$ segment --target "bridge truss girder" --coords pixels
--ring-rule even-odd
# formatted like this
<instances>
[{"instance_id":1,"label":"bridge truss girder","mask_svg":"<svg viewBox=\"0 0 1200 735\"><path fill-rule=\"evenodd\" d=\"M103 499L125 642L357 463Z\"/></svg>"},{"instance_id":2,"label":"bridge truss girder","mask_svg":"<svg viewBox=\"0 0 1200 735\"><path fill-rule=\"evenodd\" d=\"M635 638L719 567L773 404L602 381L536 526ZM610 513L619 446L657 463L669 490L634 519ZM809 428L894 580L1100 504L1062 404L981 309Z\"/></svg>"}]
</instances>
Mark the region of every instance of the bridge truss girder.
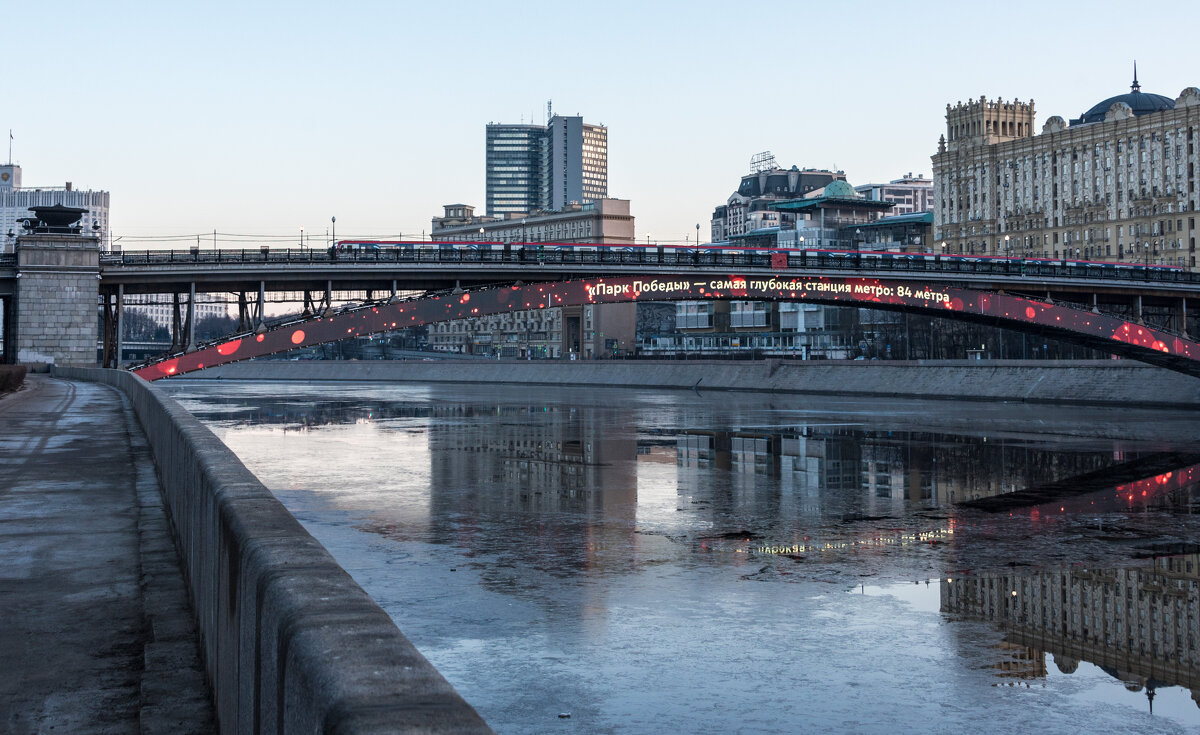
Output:
<instances>
[{"instance_id":1,"label":"bridge truss girder","mask_svg":"<svg viewBox=\"0 0 1200 735\"><path fill-rule=\"evenodd\" d=\"M517 285L445 293L402 301L392 299L333 314L328 309L316 316L246 333L182 354L172 355L133 369L139 376L152 380L269 354L437 322L543 308L638 301L719 300L794 301L910 312L1006 327L1015 330L1048 335L1096 349L1200 377L1200 345L1187 338L1126 319L1028 297L919 282L855 277L781 277L724 275L713 277L690 273L671 276L627 276Z\"/></svg>"}]
</instances>

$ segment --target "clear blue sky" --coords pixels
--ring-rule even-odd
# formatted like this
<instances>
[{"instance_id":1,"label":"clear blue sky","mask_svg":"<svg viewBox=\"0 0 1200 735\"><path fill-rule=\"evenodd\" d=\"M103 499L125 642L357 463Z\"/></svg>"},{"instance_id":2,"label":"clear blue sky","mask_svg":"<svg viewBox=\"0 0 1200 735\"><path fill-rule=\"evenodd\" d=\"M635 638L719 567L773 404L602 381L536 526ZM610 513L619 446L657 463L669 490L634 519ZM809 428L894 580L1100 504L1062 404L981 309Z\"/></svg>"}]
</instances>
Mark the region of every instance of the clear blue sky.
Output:
<instances>
[{"instance_id":1,"label":"clear blue sky","mask_svg":"<svg viewBox=\"0 0 1200 735\"><path fill-rule=\"evenodd\" d=\"M853 184L883 181L911 172L929 174L947 103L982 95L1036 100L1038 128L1049 115L1075 116L1101 99L1127 91L1135 57L1144 91L1175 97L1185 86L1200 85L1200 46L1186 39L1200 24L1200 4L1187 2L1058 4L1042 2L975 3L617 2L438 3L362 2L57 3L49 14L28 1L5 7L5 71L11 85L0 113L0 129L12 128L25 185L74 185L111 191L113 231L132 240L138 236L208 232L322 235L335 215L340 236L419 235L445 203L464 202L484 208L484 126L488 122L542 121L548 98L560 114L578 114L609 127L609 194L631 200L640 237L682 241L699 223L706 238L712 208L727 199L755 153L772 150L781 166L842 168ZM66 24L60 33L38 30L44 20Z\"/></svg>"}]
</instances>

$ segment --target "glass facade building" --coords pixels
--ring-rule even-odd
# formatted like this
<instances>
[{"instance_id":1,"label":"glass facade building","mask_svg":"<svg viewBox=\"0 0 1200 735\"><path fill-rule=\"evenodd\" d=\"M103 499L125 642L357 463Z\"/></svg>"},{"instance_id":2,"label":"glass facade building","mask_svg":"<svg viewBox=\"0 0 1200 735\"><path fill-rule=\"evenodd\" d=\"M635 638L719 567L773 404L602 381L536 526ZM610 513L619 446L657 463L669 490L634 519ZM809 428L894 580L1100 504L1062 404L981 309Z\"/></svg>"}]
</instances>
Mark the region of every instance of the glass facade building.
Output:
<instances>
[{"instance_id":1,"label":"glass facade building","mask_svg":"<svg viewBox=\"0 0 1200 735\"><path fill-rule=\"evenodd\" d=\"M487 124L486 129L486 215L503 217L507 213L528 213L540 208L542 199L543 166L548 140L546 127L537 125Z\"/></svg>"},{"instance_id":2,"label":"glass facade building","mask_svg":"<svg viewBox=\"0 0 1200 735\"><path fill-rule=\"evenodd\" d=\"M603 126L584 123L582 117L554 115L547 126L531 125L488 124L486 128L486 215L497 217L512 213L528 214L539 210L560 211L572 204L582 204L607 198L607 129Z\"/></svg>"}]
</instances>

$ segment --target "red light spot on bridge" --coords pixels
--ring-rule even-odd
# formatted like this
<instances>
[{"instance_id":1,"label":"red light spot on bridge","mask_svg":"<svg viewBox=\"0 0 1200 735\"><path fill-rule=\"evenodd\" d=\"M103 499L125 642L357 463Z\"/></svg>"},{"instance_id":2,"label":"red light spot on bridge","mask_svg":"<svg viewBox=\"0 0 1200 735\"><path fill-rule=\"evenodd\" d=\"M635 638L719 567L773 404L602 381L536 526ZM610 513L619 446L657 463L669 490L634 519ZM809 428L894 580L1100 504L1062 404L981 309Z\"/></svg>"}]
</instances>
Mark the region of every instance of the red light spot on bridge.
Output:
<instances>
[{"instance_id":1,"label":"red light spot on bridge","mask_svg":"<svg viewBox=\"0 0 1200 735\"><path fill-rule=\"evenodd\" d=\"M264 335L261 334L256 336L256 342L260 343L264 341Z\"/></svg>"},{"instance_id":2,"label":"red light spot on bridge","mask_svg":"<svg viewBox=\"0 0 1200 735\"><path fill-rule=\"evenodd\" d=\"M1032 306L1028 306L1025 310L1025 314L1026 318L1031 319L1035 318L1036 314L1036 310Z\"/></svg>"},{"instance_id":3,"label":"red light spot on bridge","mask_svg":"<svg viewBox=\"0 0 1200 735\"><path fill-rule=\"evenodd\" d=\"M297 345L304 341L305 337L305 332L302 330L295 330L292 334L290 338L292 343Z\"/></svg>"},{"instance_id":4,"label":"red light spot on bridge","mask_svg":"<svg viewBox=\"0 0 1200 735\"><path fill-rule=\"evenodd\" d=\"M232 354L238 350L242 341L241 339L236 339L216 347L218 354L227 356Z\"/></svg>"}]
</instances>

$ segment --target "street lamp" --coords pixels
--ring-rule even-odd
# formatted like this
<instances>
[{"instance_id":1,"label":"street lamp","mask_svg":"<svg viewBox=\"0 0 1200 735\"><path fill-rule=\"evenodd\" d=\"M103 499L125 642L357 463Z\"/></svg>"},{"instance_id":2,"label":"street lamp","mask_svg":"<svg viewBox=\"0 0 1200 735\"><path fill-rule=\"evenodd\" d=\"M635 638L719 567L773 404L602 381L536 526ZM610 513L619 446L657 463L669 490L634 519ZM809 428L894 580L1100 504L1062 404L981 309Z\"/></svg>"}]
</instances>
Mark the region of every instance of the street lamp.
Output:
<instances>
[{"instance_id":1,"label":"street lamp","mask_svg":"<svg viewBox=\"0 0 1200 735\"><path fill-rule=\"evenodd\" d=\"M1006 257L1011 257L1011 251L1010 236L1005 234L1004 241L1004 248Z\"/></svg>"},{"instance_id":2,"label":"street lamp","mask_svg":"<svg viewBox=\"0 0 1200 735\"><path fill-rule=\"evenodd\" d=\"M479 239L481 242L484 238L485 229L484 227L480 227L478 231L479 235Z\"/></svg>"},{"instance_id":3,"label":"street lamp","mask_svg":"<svg viewBox=\"0 0 1200 735\"><path fill-rule=\"evenodd\" d=\"M699 233L700 229L700 224L698 223L695 225L696 229L696 242L695 240L696 245L699 245L699 241L700 237Z\"/></svg>"},{"instance_id":4,"label":"street lamp","mask_svg":"<svg viewBox=\"0 0 1200 735\"><path fill-rule=\"evenodd\" d=\"M856 265L860 263L861 255L861 239L862 233L861 229L856 229L854 241L855 249L855 259Z\"/></svg>"},{"instance_id":5,"label":"street lamp","mask_svg":"<svg viewBox=\"0 0 1200 735\"><path fill-rule=\"evenodd\" d=\"M332 233L332 241L331 245L336 246L336 216L331 217Z\"/></svg>"},{"instance_id":6,"label":"street lamp","mask_svg":"<svg viewBox=\"0 0 1200 735\"><path fill-rule=\"evenodd\" d=\"M300 248L303 252L304 246L304 229L302 226L300 229Z\"/></svg>"},{"instance_id":7,"label":"street lamp","mask_svg":"<svg viewBox=\"0 0 1200 735\"><path fill-rule=\"evenodd\" d=\"M649 246L651 241L651 237L650 233L647 233L646 238L647 242L647 246Z\"/></svg>"}]
</instances>

